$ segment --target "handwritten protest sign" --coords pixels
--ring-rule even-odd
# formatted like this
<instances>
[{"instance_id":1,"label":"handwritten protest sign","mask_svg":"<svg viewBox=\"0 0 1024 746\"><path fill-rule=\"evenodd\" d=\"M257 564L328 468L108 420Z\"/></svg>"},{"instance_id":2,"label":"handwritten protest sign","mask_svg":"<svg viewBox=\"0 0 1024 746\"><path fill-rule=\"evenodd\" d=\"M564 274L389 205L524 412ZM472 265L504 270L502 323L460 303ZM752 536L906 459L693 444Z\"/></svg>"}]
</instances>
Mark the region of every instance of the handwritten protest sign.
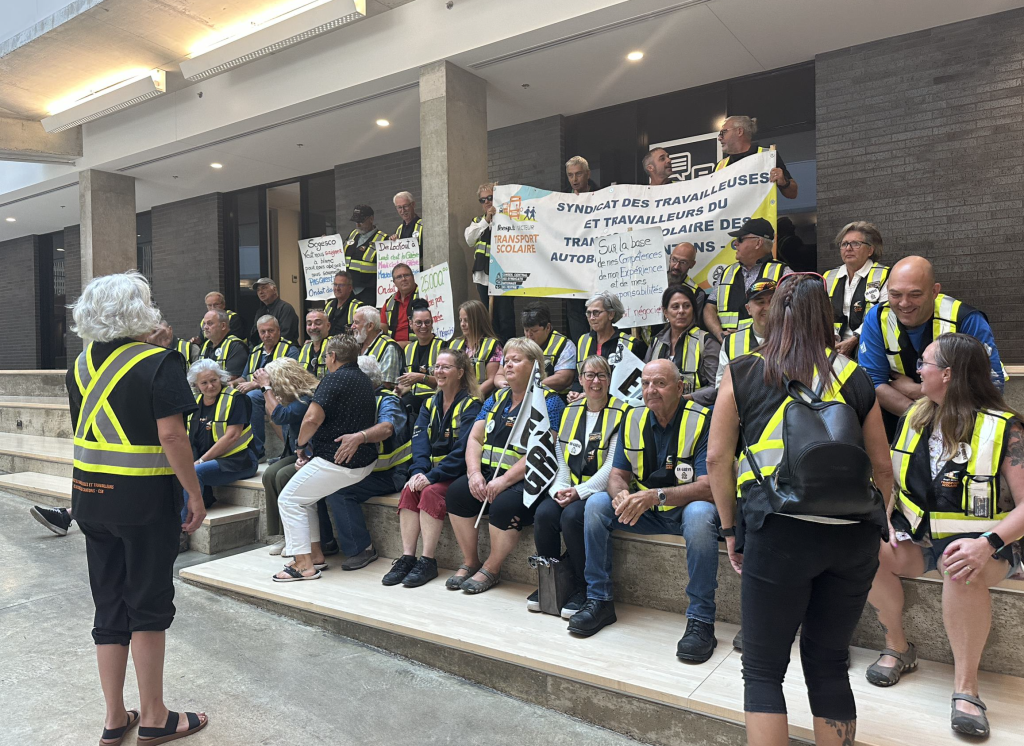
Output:
<instances>
[{"instance_id":1,"label":"handwritten protest sign","mask_svg":"<svg viewBox=\"0 0 1024 746\"><path fill-rule=\"evenodd\" d=\"M299 240L298 245L304 271L307 293L306 300L324 300L333 297L333 279L335 272L346 269L344 250L344 242L339 234Z\"/></svg>"},{"instance_id":2,"label":"handwritten protest sign","mask_svg":"<svg viewBox=\"0 0 1024 746\"><path fill-rule=\"evenodd\" d=\"M410 238L377 242L377 307L382 308L386 302L397 290L392 280L391 274L394 267L400 263L407 264L412 270L415 277L419 272L419 242L414 236Z\"/></svg>"},{"instance_id":3,"label":"handwritten protest sign","mask_svg":"<svg viewBox=\"0 0 1024 746\"><path fill-rule=\"evenodd\" d=\"M663 322L663 315L660 306L661 297L667 285L666 265L661 230L657 228L647 228L639 230L596 237L595 242L597 257L597 276L596 291L609 291L620 298L626 313L616 326L622 328L659 324Z\"/></svg>"},{"instance_id":4,"label":"handwritten protest sign","mask_svg":"<svg viewBox=\"0 0 1024 746\"><path fill-rule=\"evenodd\" d=\"M448 262L445 262L420 272L418 279L418 290L420 297L426 299L432 312L433 317L434 333L440 339L450 340L455 334L457 315L453 300L452 288Z\"/></svg>"}]
</instances>

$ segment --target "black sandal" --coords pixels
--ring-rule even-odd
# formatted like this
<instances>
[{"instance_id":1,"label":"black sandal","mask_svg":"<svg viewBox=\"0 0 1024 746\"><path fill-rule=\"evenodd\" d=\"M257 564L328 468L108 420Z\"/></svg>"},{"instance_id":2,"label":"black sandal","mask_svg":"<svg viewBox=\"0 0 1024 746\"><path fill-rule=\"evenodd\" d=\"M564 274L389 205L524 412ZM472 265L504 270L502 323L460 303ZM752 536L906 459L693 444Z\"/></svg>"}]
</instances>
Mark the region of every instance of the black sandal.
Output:
<instances>
[{"instance_id":1,"label":"black sandal","mask_svg":"<svg viewBox=\"0 0 1024 746\"><path fill-rule=\"evenodd\" d=\"M155 746L192 735L206 726L210 719L200 720L197 714L192 712L185 712L189 728L181 732L176 732L179 721L179 713L170 711L164 728L148 727L140 727L137 740L138 744L146 744L150 746Z\"/></svg>"},{"instance_id":2,"label":"black sandal","mask_svg":"<svg viewBox=\"0 0 1024 746\"><path fill-rule=\"evenodd\" d=\"M290 577L282 578L276 574L271 577L274 582L291 582L317 579L321 577L321 571L317 570L313 575L307 576L292 566L286 565L282 571Z\"/></svg>"},{"instance_id":3,"label":"black sandal","mask_svg":"<svg viewBox=\"0 0 1024 746\"><path fill-rule=\"evenodd\" d=\"M119 746L122 742L126 734L139 722L140 714L138 710L127 710L128 722L124 727L110 729L104 728L102 734L100 742L100 746Z\"/></svg>"},{"instance_id":4,"label":"black sandal","mask_svg":"<svg viewBox=\"0 0 1024 746\"><path fill-rule=\"evenodd\" d=\"M964 693L953 693L952 701L951 727L955 732L970 736L986 737L991 733L986 713L987 707L980 698ZM981 710L981 715L974 715L958 709L955 704L959 699L974 705Z\"/></svg>"}]
</instances>

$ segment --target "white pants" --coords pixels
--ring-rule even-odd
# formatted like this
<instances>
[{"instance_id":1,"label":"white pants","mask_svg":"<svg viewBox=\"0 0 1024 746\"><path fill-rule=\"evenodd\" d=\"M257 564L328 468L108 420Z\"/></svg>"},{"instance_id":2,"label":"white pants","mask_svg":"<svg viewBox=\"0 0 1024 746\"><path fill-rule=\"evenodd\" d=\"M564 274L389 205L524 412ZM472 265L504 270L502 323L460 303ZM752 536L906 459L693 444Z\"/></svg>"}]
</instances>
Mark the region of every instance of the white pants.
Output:
<instances>
[{"instance_id":1,"label":"white pants","mask_svg":"<svg viewBox=\"0 0 1024 746\"><path fill-rule=\"evenodd\" d=\"M279 495L278 508L284 530L285 540L285 554L294 555L311 554L311 543L320 543L320 534L316 503L321 499L343 488L356 484L372 472L374 464L355 469L339 466L320 457L316 457L296 472Z\"/></svg>"}]
</instances>

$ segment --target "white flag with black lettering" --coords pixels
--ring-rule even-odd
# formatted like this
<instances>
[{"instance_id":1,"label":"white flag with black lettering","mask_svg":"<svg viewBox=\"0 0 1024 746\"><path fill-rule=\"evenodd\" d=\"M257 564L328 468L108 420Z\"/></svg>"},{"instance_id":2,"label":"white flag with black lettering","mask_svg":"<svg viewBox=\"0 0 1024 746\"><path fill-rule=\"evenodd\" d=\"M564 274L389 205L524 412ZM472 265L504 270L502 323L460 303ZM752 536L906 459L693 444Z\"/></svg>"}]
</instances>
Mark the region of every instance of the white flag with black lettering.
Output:
<instances>
[{"instance_id":1,"label":"white flag with black lettering","mask_svg":"<svg viewBox=\"0 0 1024 746\"><path fill-rule=\"evenodd\" d=\"M612 355L618 359L613 364L609 393L616 398L634 407L644 407L641 379L644 363L620 341L617 352Z\"/></svg>"},{"instance_id":2,"label":"white flag with black lettering","mask_svg":"<svg viewBox=\"0 0 1024 746\"><path fill-rule=\"evenodd\" d=\"M556 456L555 442L545 400L545 391L540 385L534 385L524 404L530 406L527 430L528 434L526 460L526 468L523 501L525 507L530 508L539 497L545 494L557 475L558 466Z\"/></svg>"}]
</instances>

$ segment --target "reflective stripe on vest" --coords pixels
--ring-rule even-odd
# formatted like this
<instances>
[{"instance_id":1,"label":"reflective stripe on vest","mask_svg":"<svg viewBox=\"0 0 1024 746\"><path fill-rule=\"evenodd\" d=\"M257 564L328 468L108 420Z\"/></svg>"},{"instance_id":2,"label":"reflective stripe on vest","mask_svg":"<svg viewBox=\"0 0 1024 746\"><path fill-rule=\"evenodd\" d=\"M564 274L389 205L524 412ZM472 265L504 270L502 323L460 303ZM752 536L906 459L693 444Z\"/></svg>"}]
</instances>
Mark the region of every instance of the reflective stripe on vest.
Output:
<instances>
[{"instance_id":1,"label":"reflective stripe on vest","mask_svg":"<svg viewBox=\"0 0 1024 746\"><path fill-rule=\"evenodd\" d=\"M757 340L752 326L730 334L726 338L726 350L727 358L731 361L738 357L749 353L760 344Z\"/></svg>"},{"instance_id":2,"label":"reflective stripe on vest","mask_svg":"<svg viewBox=\"0 0 1024 746\"><path fill-rule=\"evenodd\" d=\"M794 399L788 395L772 416L757 440L749 446L749 451L753 456L762 475L766 478L773 473L781 462L784 452L784 445L782 436L783 417L786 406ZM820 394L821 401L837 401L846 403L840 390L857 368L857 364L846 357L837 355L832 362L832 368L834 375L831 387ZM748 459L746 449L739 456L738 465L737 488L755 479L753 471ZM819 377L816 370L810 389L817 391L819 383ZM759 357L764 357L759 353L750 353ZM827 350L828 354L832 356L832 350Z\"/></svg>"},{"instance_id":3,"label":"reflective stripe on vest","mask_svg":"<svg viewBox=\"0 0 1024 746\"><path fill-rule=\"evenodd\" d=\"M177 352L185 358L187 365L191 365L193 361L191 357L192 349L192 345L188 340L178 339L175 346Z\"/></svg>"},{"instance_id":4,"label":"reflective stripe on vest","mask_svg":"<svg viewBox=\"0 0 1024 746\"><path fill-rule=\"evenodd\" d=\"M491 410L486 414L484 422L484 439L481 456L481 465L493 467L495 476L509 469L525 455L526 450L522 444L509 444L507 449L504 444L496 445L488 442L492 432L496 432L500 429L495 421L499 413L504 409L505 401L511 397L512 393L510 387L498 391L495 395L495 403ZM552 396L558 396L555 392L542 386L545 392L545 399ZM488 429L494 421L496 426L489 433ZM528 400L524 399L520 406L524 403L528 404Z\"/></svg>"},{"instance_id":5,"label":"reflective stripe on vest","mask_svg":"<svg viewBox=\"0 0 1024 746\"><path fill-rule=\"evenodd\" d=\"M393 468L412 459L411 439L403 442L398 442L396 433L384 441L377 443L377 459L372 472L382 472ZM387 396L399 401L397 397L392 394L387 393L376 395L376 421L380 423L380 410L383 399Z\"/></svg>"},{"instance_id":6,"label":"reflective stripe on vest","mask_svg":"<svg viewBox=\"0 0 1024 746\"><path fill-rule=\"evenodd\" d=\"M597 342L597 335L593 332L589 332L578 339L577 346L577 355L576 360L578 373L582 375L582 366L588 357L595 355L601 355L601 349ZM616 352L618 342L622 342L626 348L635 353L635 349L638 342L637 338L618 330L613 337L617 345L613 348L612 353ZM644 327L645 330L651 327Z\"/></svg>"},{"instance_id":7,"label":"reflective stripe on vest","mask_svg":"<svg viewBox=\"0 0 1024 746\"><path fill-rule=\"evenodd\" d=\"M840 266L824 273L825 286L835 309L841 309L845 294L846 285L844 281L849 277L845 266ZM874 261L864 281L865 288L871 284L876 284L880 290L887 281L891 268ZM842 319L835 321L835 330L837 334L841 333L844 325L849 325L848 317L845 323ZM870 301L865 296L863 313L865 314L879 301Z\"/></svg>"},{"instance_id":8,"label":"reflective stripe on vest","mask_svg":"<svg viewBox=\"0 0 1024 746\"><path fill-rule=\"evenodd\" d=\"M734 329L741 328L741 316L747 319L745 308L745 284L742 272L742 265L737 262L726 267L716 288L716 299L718 315L723 329ZM772 280L778 283L786 266L782 263L769 260L761 264L757 280ZM733 287L738 277L739 287Z\"/></svg>"},{"instance_id":9,"label":"reflective stripe on vest","mask_svg":"<svg viewBox=\"0 0 1024 746\"><path fill-rule=\"evenodd\" d=\"M1009 514L998 512L999 486L999 469L1004 448L1007 427L1013 416L1010 412L983 409L977 413L970 444L971 452L961 484L961 512L937 512L928 510L926 496L910 494L908 482L908 472L912 457L919 447L928 448L928 444L920 432L909 425L914 406L901 421L901 426L891 450L893 472L899 510L910 524L912 531L916 531L927 512L931 538L936 539L967 533L983 533L991 530ZM976 517L972 512L972 490L977 490L990 507L990 515Z\"/></svg>"},{"instance_id":10,"label":"reflective stripe on vest","mask_svg":"<svg viewBox=\"0 0 1024 746\"><path fill-rule=\"evenodd\" d=\"M211 432L215 443L225 436L228 426L227 422L233 409L236 396L246 396L236 390L225 387L218 396L214 410L214 419L212 423ZM234 448L217 458L223 458L237 454L245 450L253 439L251 424L246 423ZM201 406L203 394L197 394L195 402ZM191 433L192 413L188 418L188 428Z\"/></svg>"},{"instance_id":11,"label":"reflective stripe on vest","mask_svg":"<svg viewBox=\"0 0 1024 746\"><path fill-rule=\"evenodd\" d=\"M417 218L413 226L412 235L411 237L415 237L418 241L421 252L422 252L423 242L423 229L422 218ZM401 237L403 229L406 227L404 220L395 230L394 235Z\"/></svg>"},{"instance_id":12,"label":"reflective stripe on vest","mask_svg":"<svg viewBox=\"0 0 1024 746\"><path fill-rule=\"evenodd\" d=\"M282 357L285 357L293 345L289 342L285 340L281 340L276 345L270 356L271 361L276 360ZM250 355L247 365L247 370L251 373L257 370L263 353L263 346L254 350Z\"/></svg>"},{"instance_id":13,"label":"reflective stripe on vest","mask_svg":"<svg viewBox=\"0 0 1024 746\"><path fill-rule=\"evenodd\" d=\"M700 387L699 375L701 356L703 351L706 332L695 326L690 329L683 338L677 341L677 350L680 343L684 345L679 365L679 369L684 379L690 387L688 394ZM670 353L669 343L657 337L652 345L651 360L666 359L674 361L674 357Z\"/></svg>"},{"instance_id":14,"label":"reflective stripe on vest","mask_svg":"<svg viewBox=\"0 0 1024 746\"><path fill-rule=\"evenodd\" d=\"M117 385L137 364L153 355L163 352L165 348L134 342L115 349L98 369L94 368L91 358L92 343L80 354L75 367L75 377L82 399L74 440L74 468L87 472L134 476L170 475L174 473L161 445L137 445L130 443L109 401L109 397ZM90 434L96 440L88 440Z\"/></svg>"},{"instance_id":15,"label":"reflective stripe on vest","mask_svg":"<svg viewBox=\"0 0 1024 746\"><path fill-rule=\"evenodd\" d=\"M353 322L355 311L364 304L352 295L347 302L348 308L346 315L345 325L350 327ZM337 303L336 298L331 298L325 303L324 312L329 319L336 309Z\"/></svg>"},{"instance_id":16,"label":"reflective stripe on vest","mask_svg":"<svg viewBox=\"0 0 1024 746\"><path fill-rule=\"evenodd\" d=\"M348 271L363 274L374 274L374 284L376 280L377 265L376 260L376 242L387 240L387 235L378 229L366 244L362 250L358 250L357 243L362 233L357 228L350 233L346 243L345 252L348 265Z\"/></svg>"},{"instance_id":17,"label":"reflective stripe on vest","mask_svg":"<svg viewBox=\"0 0 1024 746\"><path fill-rule=\"evenodd\" d=\"M476 354L470 357L478 383L483 383L486 379L486 372L488 361L492 357L497 346L497 339L486 337L480 341ZM459 338L451 341L449 345L449 349L456 350L462 350L468 354L467 343L466 338Z\"/></svg>"},{"instance_id":18,"label":"reflective stripe on vest","mask_svg":"<svg viewBox=\"0 0 1024 746\"><path fill-rule=\"evenodd\" d=\"M468 395L451 407L450 414L450 437L445 442L455 442L459 439L460 419L462 414L467 407L474 403L479 403L478 398ZM428 442L433 446L436 438L443 434L439 431L435 431L435 413L442 415L437 421L439 429L443 423L445 415L436 409L436 397L432 397L423 402L429 414L427 433ZM431 464L435 466L442 462L448 454L435 455L431 452Z\"/></svg>"},{"instance_id":19,"label":"reflective stripe on vest","mask_svg":"<svg viewBox=\"0 0 1024 746\"><path fill-rule=\"evenodd\" d=\"M392 315L398 313L398 300L401 293L397 292L385 301L384 312L390 331L396 331L397 325L397 320L392 318ZM409 301L410 307L412 301L421 297L418 292L417 287ZM411 317L408 324L410 339L414 339L414 335L411 330Z\"/></svg>"},{"instance_id":20,"label":"reflective stripe on vest","mask_svg":"<svg viewBox=\"0 0 1024 746\"><path fill-rule=\"evenodd\" d=\"M474 247L474 254L477 258L481 256L486 258L490 258L490 242L482 238L486 235L489 237L489 233L490 227L488 227L475 242ZM473 218L473 223L479 223L483 218L479 216Z\"/></svg>"},{"instance_id":21,"label":"reflective stripe on vest","mask_svg":"<svg viewBox=\"0 0 1024 746\"><path fill-rule=\"evenodd\" d=\"M887 301L880 308L879 319L888 362L892 372L917 379L917 372L914 366L908 371L904 363L903 353L908 351L916 357L918 356L891 306ZM932 324L932 340L944 333L957 331L960 310L962 305L960 301L943 294L939 294L935 297Z\"/></svg>"},{"instance_id":22,"label":"reflective stripe on vest","mask_svg":"<svg viewBox=\"0 0 1024 746\"><path fill-rule=\"evenodd\" d=\"M403 361L402 348L390 337L381 332L364 354L372 357L380 363L386 350L387 350L389 345L397 348L399 361ZM401 369L398 374L401 374ZM388 382L393 384L394 382Z\"/></svg>"},{"instance_id":23,"label":"reflective stripe on vest","mask_svg":"<svg viewBox=\"0 0 1024 746\"><path fill-rule=\"evenodd\" d=\"M213 359L226 370L226 365L232 346L237 343L244 346L244 342L237 337L229 335L221 341L219 345L215 346ZM201 357L206 358L212 343L207 339L204 344L201 351ZM216 354L219 349L220 355Z\"/></svg>"},{"instance_id":24,"label":"reflective stripe on vest","mask_svg":"<svg viewBox=\"0 0 1024 746\"><path fill-rule=\"evenodd\" d=\"M644 453L648 445L654 449L653 429L649 423L651 414L647 407L631 409L627 414L622 433L624 453L630 465L635 485L641 489L649 489L643 484L646 478ZM711 410L691 401L681 402L683 411L679 429L676 451L676 463L693 457L698 443L704 430L708 426ZM666 511L673 510L681 506L654 506L651 510ZM651 442L647 444L647 434L651 434Z\"/></svg>"},{"instance_id":25,"label":"reflective stripe on vest","mask_svg":"<svg viewBox=\"0 0 1024 746\"><path fill-rule=\"evenodd\" d=\"M584 452L587 450L585 426L587 407L585 398L570 405L564 410L558 432L558 439L562 446L563 457L566 464L570 466L570 477L573 485L581 483L582 475L574 472L571 467L570 460L572 456L567 447L570 442L577 440ZM599 445L596 450L596 471L600 470L608 456L611 437L618 431L623 417L628 410L628 406L623 402L611 396L608 403L600 413L600 418L593 432L600 433Z\"/></svg>"},{"instance_id":26,"label":"reflective stripe on vest","mask_svg":"<svg viewBox=\"0 0 1024 746\"><path fill-rule=\"evenodd\" d=\"M303 346L299 354L298 362L318 378L322 378L326 368L326 364L325 360L326 356L327 344L331 337L326 337L321 344L320 351L315 360L315 363L311 369L311 363L313 363L313 341L307 341Z\"/></svg>"},{"instance_id":27,"label":"reflective stripe on vest","mask_svg":"<svg viewBox=\"0 0 1024 746\"><path fill-rule=\"evenodd\" d=\"M430 343L427 355L426 371L413 370L416 353L419 347L418 341L414 341L405 348L406 369L410 372L421 372L430 375L436 362L437 357L444 348L445 342L435 336ZM410 392L416 397L431 396L436 393L436 389L432 388L424 383L415 383Z\"/></svg>"},{"instance_id":28,"label":"reflective stripe on vest","mask_svg":"<svg viewBox=\"0 0 1024 746\"><path fill-rule=\"evenodd\" d=\"M729 165L730 156L726 156L726 157L717 163L715 170L716 172L724 168ZM757 147L757 153L761 153L767 150L763 147Z\"/></svg>"}]
</instances>

